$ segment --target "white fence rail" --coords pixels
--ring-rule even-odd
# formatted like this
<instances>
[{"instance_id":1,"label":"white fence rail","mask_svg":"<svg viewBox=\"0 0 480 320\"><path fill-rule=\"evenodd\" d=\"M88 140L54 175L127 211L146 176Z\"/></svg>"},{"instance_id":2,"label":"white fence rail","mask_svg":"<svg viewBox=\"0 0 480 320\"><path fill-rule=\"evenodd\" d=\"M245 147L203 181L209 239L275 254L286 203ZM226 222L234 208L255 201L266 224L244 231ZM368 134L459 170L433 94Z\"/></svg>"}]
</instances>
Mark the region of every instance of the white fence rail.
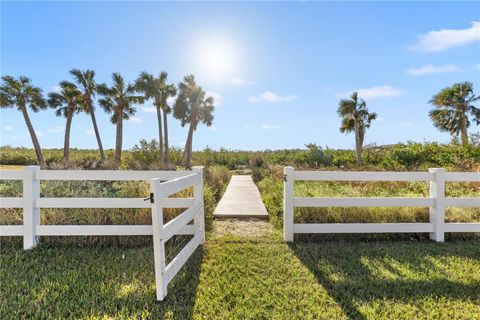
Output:
<instances>
[{"instance_id":1,"label":"white fence rail","mask_svg":"<svg viewBox=\"0 0 480 320\"><path fill-rule=\"evenodd\" d=\"M480 198L445 198L445 182L480 182L480 173L448 172L440 168L431 169L427 172L346 172L324 171L296 171L291 167L284 167L285 176L284 187L284 241L292 242L296 233L429 233L432 240L443 242L445 232L480 232L480 223L445 223L445 207L480 207ZM294 183L301 180L335 181L425 181L430 183L430 198L385 198L311 197L294 197ZM294 223L294 207L430 207L429 223L298 223Z\"/></svg>"},{"instance_id":2,"label":"white fence rail","mask_svg":"<svg viewBox=\"0 0 480 320\"><path fill-rule=\"evenodd\" d=\"M0 236L23 236L23 244L25 251L34 247L39 243L39 236L111 236L152 235L154 242L155 272L157 288L157 300L163 300L167 293L167 286L197 247L205 241L203 190L203 167L196 167L191 171L102 171L42 170L37 166L28 166L21 170L0 170L0 180L19 180L23 182L23 197L9 198L0 198L0 208L23 208L23 225L0 225ZM40 180L72 180L115 181L150 180L151 194L149 202L142 198L46 198L40 196ZM152 208L152 225L40 225L41 208ZM193 235L192 239L169 264L165 266L165 242L175 235ZM186 210L166 224L163 223L163 210L167 208L186 208ZM169 196L193 186L193 198L173 198ZM194 223L190 224L193 219Z\"/></svg>"}]
</instances>

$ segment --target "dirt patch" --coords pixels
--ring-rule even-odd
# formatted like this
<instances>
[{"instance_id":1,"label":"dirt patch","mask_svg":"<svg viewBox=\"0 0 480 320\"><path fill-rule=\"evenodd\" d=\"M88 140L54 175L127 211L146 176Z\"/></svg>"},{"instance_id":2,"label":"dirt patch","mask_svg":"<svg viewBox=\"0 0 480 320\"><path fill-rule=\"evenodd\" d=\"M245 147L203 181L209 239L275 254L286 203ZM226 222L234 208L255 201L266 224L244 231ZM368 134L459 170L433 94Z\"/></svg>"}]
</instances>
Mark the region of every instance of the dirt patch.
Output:
<instances>
[{"instance_id":1,"label":"dirt patch","mask_svg":"<svg viewBox=\"0 0 480 320\"><path fill-rule=\"evenodd\" d=\"M235 236L248 237L262 237L270 234L273 230L273 226L267 221L259 219L254 218L244 219L240 219L230 218L228 219L223 219L215 220L213 224L213 228L212 233L215 236L221 236L226 234L230 234Z\"/></svg>"}]
</instances>

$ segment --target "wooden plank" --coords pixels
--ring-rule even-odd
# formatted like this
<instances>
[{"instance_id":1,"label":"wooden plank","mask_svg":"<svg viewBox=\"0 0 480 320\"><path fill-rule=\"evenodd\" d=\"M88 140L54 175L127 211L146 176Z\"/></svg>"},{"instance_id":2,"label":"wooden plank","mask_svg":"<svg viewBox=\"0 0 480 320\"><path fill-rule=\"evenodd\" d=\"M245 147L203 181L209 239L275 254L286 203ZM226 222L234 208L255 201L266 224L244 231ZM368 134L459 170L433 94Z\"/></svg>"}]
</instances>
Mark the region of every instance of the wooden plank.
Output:
<instances>
[{"instance_id":1,"label":"wooden plank","mask_svg":"<svg viewBox=\"0 0 480 320\"><path fill-rule=\"evenodd\" d=\"M24 229L23 225L1 225L0 228L0 236L23 236L24 234Z\"/></svg>"},{"instance_id":2,"label":"wooden plank","mask_svg":"<svg viewBox=\"0 0 480 320\"><path fill-rule=\"evenodd\" d=\"M37 198L35 203L37 208L151 208L151 204L150 201L146 201L142 198ZM187 208L193 205L193 198L170 198L166 199L163 199L164 208Z\"/></svg>"},{"instance_id":3,"label":"wooden plank","mask_svg":"<svg viewBox=\"0 0 480 320\"><path fill-rule=\"evenodd\" d=\"M428 198L368 198L364 197L356 198L352 197L348 198L336 197L294 197L294 205L297 207L410 207L425 207L432 206L434 199Z\"/></svg>"},{"instance_id":4,"label":"wooden plank","mask_svg":"<svg viewBox=\"0 0 480 320\"><path fill-rule=\"evenodd\" d=\"M260 193L258 189L250 176L244 175L233 175L222 198L214 211L214 218L253 218L268 219L268 213L262 201Z\"/></svg>"},{"instance_id":5,"label":"wooden plank","mask_svg":"<svg viewBox=\"0 0 480 320\"><path fill-rule=\"evenodd\" d=\"M23 208L23 198L17 197L15 198L0 198L0 208Z\"/></svg>"},{"instance_id":6,"label":"wooden plank","mask_svg":"<svg viewBox=\"0 0 480 320\"><path fill-rule=\"evenodd\" d=\"M294 224L294 233L406 233L433 232L433 224L427 223L337 223L315 224Z\"/></svg>"},{"instance_id":7,"label":"wooden plank","mask_svg":"<svg viewBox=\"0 0 480 320\"><path fill-rule=\"evenodd\" d=\"M295 180L305 180L328 181L408 181L430 181L434 179L434 174L427 172L356 172L334 171L295 171L294 174Z\"/></svg>"},{"instance_id":8,"label":"wooden plank","mask_svg":"<svg viewBox=\"0 0 480 320\"><path fill-rule=\"evenodd\" d=\"M104 180L111 181L121 181L144 180L149 180L154 178L158 178L161 180L169 180L184 177L192 174L192 171L131 171L109 170L41 170L37 173L36 178L42 180L89 180L100 181Z\"/></svg>"}]
</instances>

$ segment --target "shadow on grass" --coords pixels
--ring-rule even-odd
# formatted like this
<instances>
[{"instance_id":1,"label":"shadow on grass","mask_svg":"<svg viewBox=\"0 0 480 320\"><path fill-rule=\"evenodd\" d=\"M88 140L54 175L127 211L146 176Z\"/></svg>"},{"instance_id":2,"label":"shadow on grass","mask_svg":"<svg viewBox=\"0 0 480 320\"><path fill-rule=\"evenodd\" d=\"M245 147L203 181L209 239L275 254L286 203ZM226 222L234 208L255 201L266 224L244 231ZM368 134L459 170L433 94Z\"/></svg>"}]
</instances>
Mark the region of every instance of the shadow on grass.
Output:
<instances>
[{"instance_id":1,"label":"shadow on grass","mask_svg":"<svg viewBox=\"0 0 480 320\"><path fill-rule=\"evenodd\" d=\"M304 265L314 274L318 281L330 294L348 317L352 319L368 319L359 308L359 304L365 305L374 301L384 301L389 300L404 303L415 303L422 298L431 299L430 303L435 303L439 298L456 299L464 301L480 301L480 282L471 276L480 262L480 246L478 241L439 244L426 242L365 242L327 241L319 243L307 243L297 242L289 245L291 249Z\"/></svg>"},{"instance_id":2,"label":"shadow on grass","mask_svg":"<svg viewBox=\"0 0 480 320\"><path fill-rule=\"evenodd\" d=\"M193 317L196 295L204 253L203 245L199 247L190 258L168 287L168 295L164 302L157 302L155 296L155 284L153 258L153 248L149 246L141 248L107 248L60 246L41 246L29 252L24 252L19 248L3 248L0 252L1 261L0 268L0 283L2 283L0 293L0 319L37 318L111 318L115 317L126 318L170 318L189 319Z\"/></svg>"}]
</instances>

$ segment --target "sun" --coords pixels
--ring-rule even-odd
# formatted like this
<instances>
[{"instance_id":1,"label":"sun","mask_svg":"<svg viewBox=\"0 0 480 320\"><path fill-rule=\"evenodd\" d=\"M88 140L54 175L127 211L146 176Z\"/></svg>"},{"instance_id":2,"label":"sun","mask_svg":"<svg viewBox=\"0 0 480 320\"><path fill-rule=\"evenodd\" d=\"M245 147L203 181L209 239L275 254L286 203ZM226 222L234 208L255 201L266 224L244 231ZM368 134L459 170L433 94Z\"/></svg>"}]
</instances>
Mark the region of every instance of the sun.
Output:
<instances>
[{"instance_id":1,"label":"sun","mask_svg":"<svg viewBox=\"0 0 480 320\"><path fill-rule=\"evenodd\" d=\"M207 37L199 37L195 43L193 50L190 54L193 56L194 64L194 68L200 72L204 76L213 79L221 80L230 77L234 76L239 63L238 50L233 42L230 38L223 36L209 36Z\"/></svg>"}]
</instances>

